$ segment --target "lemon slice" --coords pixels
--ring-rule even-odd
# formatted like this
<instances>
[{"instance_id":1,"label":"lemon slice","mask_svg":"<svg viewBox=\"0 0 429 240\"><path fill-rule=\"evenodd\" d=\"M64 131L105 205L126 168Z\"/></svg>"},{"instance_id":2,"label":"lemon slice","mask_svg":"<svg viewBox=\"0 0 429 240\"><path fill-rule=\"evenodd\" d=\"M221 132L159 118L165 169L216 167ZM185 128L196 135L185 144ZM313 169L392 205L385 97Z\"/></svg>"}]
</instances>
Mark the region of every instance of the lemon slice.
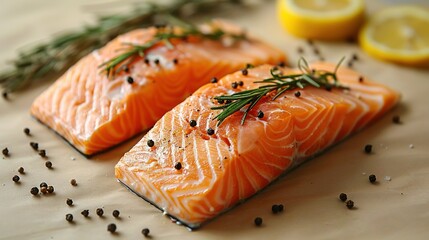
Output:
<instances>
[{"instance_id":1,"label":"lemon slice","mask_svg":"<svg viewBox=\"0 0 429 240\"><path fill-rule=\"evenodd\" d=\"M378 13L372 18L368 22L361 31L359 35L359 42L363 49L371 55L381 59L407 65L418 66L424 66L429 65L429 10L415 6L396 6L384 10Z\"/></svg>"},{"instance_id":2,"label":"lemon slice","mask_svg":"<svg viewBox=\"0 0 429 240\"><path fill-rule=\"evenodd\" d=\"M327 40L343 40L351 38L357 35L358 31L364 20L364 0L277 0L277 11L279 19L284 28L292 34L298 37L310 39Z\"/></svg>"}]
</instances>

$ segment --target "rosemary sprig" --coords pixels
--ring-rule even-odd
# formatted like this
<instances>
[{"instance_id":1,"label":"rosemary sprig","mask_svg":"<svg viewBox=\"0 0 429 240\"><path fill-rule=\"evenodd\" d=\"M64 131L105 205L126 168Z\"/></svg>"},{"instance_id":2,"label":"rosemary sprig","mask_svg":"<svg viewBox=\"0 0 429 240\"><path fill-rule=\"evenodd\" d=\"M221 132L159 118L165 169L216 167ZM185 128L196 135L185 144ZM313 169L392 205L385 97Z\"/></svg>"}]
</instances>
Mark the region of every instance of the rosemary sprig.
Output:
<instances>
[{"instance_id":1,"label":"rosemary sprig","mask_svg":"<svg viewBox=\"0 0 429 240\"><path fill-rule=\"evenodd\" d=\"M287 91L299 88L302 89L308 86L319 88L323 88L330 90L333 88L345 89L349 89L349 88L340 84L337 78L337 70L344 60L344 56L336 66L335 70L331 72L319 70L313 70L309 67L308 63L304 58L300 58L298 62L298 67L302 73L296 74L284 75L275 68L270 70L271 77L254 83L266 83L258 88L247 90L228 95L217 96L213 98L227 103L222 105L210 108L213 110L222 110L222 112L213 118L218 121L217 125L219 126L227 117L240 110L247 105L241 120L241 124L244 124L246 118L251 109L258 103L261 98L272 92L276 93L270 100L275 100L282 94Z\"/></svg>"},{"instance_id":2,"label":"rosemary sprig","mask_svg":"<svg viewBox=\"0 0 429 240\"><path fill-rule=\"evenodd\" d=\"M234 41L246 39L246 35L243 33L238 34L226 32L220 28L213 25L213 29L211 31L207 32L201 30L196 26L174 17L170 16L168 20L177 26L171 26L159 27L153 39L141 45L128 44L130 48L99 66L109 76L113 76L118 73L129 67L129 65L137 58L144 58L146 51L159 44L164 44L170 48L175 47L171 41L177 39L187 39L190 37L197 37L203 39L207 39L216 41L229 38Z\"/></svg>"},{"instance_id":3,"label":"rosemary sprig","mask_svg":"<svg viewBox=\"0 0 429 240\"><path fill-rule=\"evenodd\" d=\"M226 6L233 4L239 6L247 6L246 2L238 0L174 0L166 4L161 1L143 1L133 6L133 10L127 13L100 17L95 25L90 26L86 26L80 31L62 34L54 38L49 42L37 45L29 49L21 51L17 58L10 62L12 65L10 69L0 72L0 86L7 92L12 92L21 89L31 83L46 79L52 80L54 76L60 74L66 70L78 60L95 49L99 48L118 35L140 27L144 27L156 24L159 20L159 16L169 14L178 17L185 17L198 15L203 16L207 13L222 9Z\"/></svg>"}]
</instances>

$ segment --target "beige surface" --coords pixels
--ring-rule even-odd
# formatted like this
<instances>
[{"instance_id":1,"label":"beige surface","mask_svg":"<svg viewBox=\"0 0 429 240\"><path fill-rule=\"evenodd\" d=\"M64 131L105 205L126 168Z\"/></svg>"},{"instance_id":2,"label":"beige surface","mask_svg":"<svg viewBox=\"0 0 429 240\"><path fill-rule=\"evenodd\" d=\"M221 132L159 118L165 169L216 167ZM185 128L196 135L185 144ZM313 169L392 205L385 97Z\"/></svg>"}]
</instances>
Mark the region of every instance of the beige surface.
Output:
<instances>
[{"instance_id":1,"label":"beige surface","mask_svg":"<svg viewBox=\"0 0 429 240\"><path fill-rule=\"evenodd\" d=\"M174 225L156 209L123 188L114 178L113 167L122 154L138 141L138 137L106 153L89 160L80 155L59 137L29 116L28 109L32 101L48 84L42 85L31 90L11 96L12 100L7 102L0 98L0 148L9 147L11 156L0 161L0 239L142 239L141 228L150 227L153 239L389 239L427 239L429 218L429 71L412 69L379 62L367 56L354 45L349 43L335 44L317 43L327 60L336 61L342 56L357 52L362 60L355 64L355 68L374 80L387 84L403 93L402 103L378 122L287 175L250 200L216 219L198 231L189 232L186 228ZM2 0L0 10L1 47L0 58L1 63L12 56L18 47L62 30L79 26L90 17L82 18L81 7L91 1L77 0ZM274 16L274 6L272 2L255 11L244 12L237 10L240 16L231 19L289 53L292 63L297 61L296 47L304 45L308 58L313 59L305 42L289 36L281 30ZM35 198L29 194L30 187L38 185L43 180L56 187L55 195ZM53 170L45 169L44 162L27 144L36 140L47 153L54 166ZM355 202L357 209L350 211L336 198L341 191L347 193ZM21 184L14 184L11 179L21 165L28 172L21 177ZM283 203L286 209L282 214L272 215L270 210L273 203ZM375 154L369 156L362 153L362 147L368 143L374 144ZM107 223L117 222L118 235L110 235L106 230ZM253 219L257 216L264 217L263 228L254 228ZM95 215L95 208L104 206L106 217L101 219ZM369 173L376 174L380 183L374 186L368 182ZM392 124L391 119L394 114L399 114L404 123L400 125ZM120 209L122 218L118 221L110 215L113 209ZM74 213L75 224L69 224L64 218L66 213ZM92 217L85 220L79 213L84 209L90 209ZM384 5L379 1L369 6L371 13ZM30 128L34 136L26 137L22 131L25 126ZM64 203L67 197L74 199L75 207L69 207ZM71 178L77 179L79 185L73 188L69 183ZM391 181L384 181L384 176L391 176ZM410 143L414 145L414 149L409 148Z\"/></svg>"}]
</instances>

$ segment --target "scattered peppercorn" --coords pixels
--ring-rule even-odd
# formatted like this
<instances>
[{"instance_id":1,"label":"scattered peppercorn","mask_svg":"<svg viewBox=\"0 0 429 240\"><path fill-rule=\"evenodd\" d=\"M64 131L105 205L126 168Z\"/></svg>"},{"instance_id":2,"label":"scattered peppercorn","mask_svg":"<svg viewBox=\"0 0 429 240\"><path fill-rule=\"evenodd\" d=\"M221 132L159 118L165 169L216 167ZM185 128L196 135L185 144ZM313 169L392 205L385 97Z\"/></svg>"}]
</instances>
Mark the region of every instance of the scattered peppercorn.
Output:
<instances>
[{"instance_id":1,"label":"scattered peppercorn","mask_svg":"<svg viewBox=\"0 0 429 240\"><path fill-rule=\"evenodd\" d=\"M359 58L357 54L355 52L352 56L352 59L355 61L359 60Z\"/></svg>"},{"instance_id":2,"label":"scattered peppercorn","mask_svg":"<svg viewBox=\"0 0 429 240\"><path fill-rule=\"evenodd\" d=\"M26 135L29 136L30 134L30 129L28 128L24 128L24 130L23 130Z\"/></svg>"},{"instance_id":3,"label":"scattered peppercorn","mask_svg":"<svg viewBox=\"0 0 429 240\"><path fill-rule=\"evenodd\" d=\"M254 220L254 224L257 226L261 226L263 222L263 219L260 217L256 217Z\"/></svg>"},{"instance_id":4,"label":"scattered peppercorn","mask_svg":"<svg viewBox=\"0 0 429 240\"><path fill-rule=\"evenodd\" d=\"M20 174L24 174L25 172L23 167L19 167L18 171Z\"/></svg>"},{"instance_id":5,"label":"scattered peppercorn","mask_svg":"<svg viewBox=\"0 0 429 240\"><path fill-rule=\"evenodd\" d=\"M347 200L347 194L343 193L342 192L339 196L339 199L344 202Z\"/></svg>"},{"instance_id":6,"label":"scattered peppercorn","mask_svg":"<svg viewBox=\"0 0 429 240\"><path fill-rule=\"evenodd\" d=\"M107 227L107 231L112 232L110 233L115 233L116 229L117 229L116 225L113 223L109 224Z\"/></svg>"},{"instance_id":7,"label":"scattered peppercorn","mask_svg":"<svg viewBox=\"0 0 429 240\"><path fill-rule=\"evenodd\" d=\"M248 75L248 71L246 68L244 70L243 68L241 72L243 73L241 74L245 76Z\"/></svg>"},{"instance_id":8,"label":"scattered peppercorn","mask_svg":"<svg viewBox=\"0 0 429 240\"><path fill-rule=\"evenodd\" d=\"M45 161L45 166L50 169L52 168L52 162L51 161L47 161L46 163Z\"/></svg>"},{"instance_id":9,"label":"scattered peppercorn","mask_svg":"<svg viewBox=\"0 0 429 240\"><path fill-rule=\"evenodd\" d=\"M321 61L325 61L325 58L323 56L319 56L319 60Z\"/></svg>"},{"instance_id":10,"label":"scattered peppercorn","mask_svg":"<svg viewBox=\"0 0 429 240\"><path fill-rule=\"evenodd\" d=\"M347 64L349 68L352 68L353 66L353 62L351 61L350 60Z\"/></svg>"},{"instance_id":11,"label":"scattered peppercorn","mask_svg":"<svg viewBox=\"0 0 429 240\"><path fill-rule=\"evenodd\" d=\"M48 186L47 191L48 189L48 193L53 193L54 191L54 187L52 186Z\"/></svg>"},{"instance_id":12,"label":"scattered peppercorn","mask_svg":"<svg viewBox=\"0 0 429 240\"><path fill-rule=\"evenodd\" d=\"M330 85L326 85L325 88L327 91L331 91L332 90L332 86Z\"/></svg>"},{"instance_id":13,"label":"scattered peppercorn","mask_svg":"<svg viewBox=\"0 0 429 240\"><path fill-rule=\"evenodd\" d=\"M352 209L354 206L354 202L352 200L348 200L346 203L346 205L348 209Z\"/></svg>"},{"instance_id":14,"label":"scattered peppercorn","mask_svg":"<svg viewBox=\"0 0 429 240\"><path fill-rule=\"evenodd\" d=\"M195 127L197 124L196 120L190 120L190 125L191 127Z\"/></svg>"},{"instance_id":15,"label":"scattered peppercorn","mask_svg":"<svg viewBox=\"0 0 429 240\"><path fill-rule=\"evenodd\" d=\"M71 185L73 186L77 186L77 181L75 179L71 179L70 182Z\"/></svg>"},{"instance_id":16,"label":"scattered peppercorn","mask_svg":"<svg viewBox=\"0 0 429 240\"><path fill-rule=\"evenodd\" d=\"M66 214L66 218L65 218L68 222L72 222L73 220L73 215L71 214Z\"/></svg>"},{"instance_id":17,"label":"scattered peppercorn","mask_svg":"<svg viewBox=\"0 0 429 240\"><path fill-rule=\"evenodd\" d=\"M134 83L134 79L130 76L127 77L127 81L129 84L133 84Z\"/></svg>"},{"instance_id":18,"label":"scattered peppercorn","mask_svg":"<svg viewBox=\"0 0 429 240\"><path fill-rule=\"evenodd\" d=\"M364 149L365 153L370 154L372 151L372 145L370 144L366 144L368 145L365 145Z\"/></svg>"},{"instance_id":19,"label":"scattered peppercorn","mask_svg":"<svg viewBox=\"0 0 429 240\"><path fill-rule=\"evenodd\" d=\"M125 73L129 73L129 71L130 71L128 66L124 66L123 69L123 70Z\"/></svg>"},{"instance_id":20,"label":"scattered peppercorn","mask_svg":"<svg viewBox=\"0 0 429 240\"><path fill-rule=\"evenodd\" d=\"M39 155L44 158L45 156L46 158L46 150L43 149L39 151Z\"/></svg>"},{"instance_id":21,"label":"scattered peppercorn","mask_svg":"<svg viewBox=\"0 0 429 240\"><path fill-rule=\"evenodd\" d=\"M30 146L35 150L37 151L38 149L38 143L34 142L30 142Z\"/></svg>"},{"instance_id":22,"label":"scattered peppercorn","mask_svg":"<svg viewBox=\"0 0 429 240\"><path fill-rule=\"evenodd\" d=\"M257 116L257 117L261 119L262 118L264 117L264 113L260 110L259 109Z\"/></svg>"},{"instance_id":23,"label":"scattered peppercorn","mask_svg":"<svg viewBox=\"0 0 429 240\"><path fill-rule=\"evenodd\" d=\"M48 192L48 188L44 186L45 187L41 187L40 190L42 194L47 194Z\"/></svg>"},{"instance_id":24,"label":"scattered peppercorn","mask_svg":"<svg viewBox=\"0 0 429 240\"><path fill-rule=\"evenodd\" d=\"M12 179L15 183L18 183L20 181L20 177L16 175L14 175Z\"/></svg>"},{"instance_id":25,"label":"scattered peppercorn","mask_svg":"<svg viewBox=\"0 0 429 240\"><path fill-rule=\"evenodd\" d=\"M319 49L315 48L313 50L314 54L319 55L320 53Z\"/></svg>"},{"instance_id":26,"label":"scattered peppercorn","mask_svg":"<svg viewBox=\"0 0 429 240\"><path fill-rule=\"evenodd\" d=\"M304 49L302 47L298 47L297 50L297 51L299 54L303 54L304 53Z\"/></svg>"},{"instance_id":27,"label":"scattered peppercorn","mask_svg":"<svg viewBox=\"0 0 429 240\"><path fill-rule=\"evenodd\" d=\"M150 232L151 231L147 228L143 228L145 229L142 229L142 234L146 237L148 237Z\"/></svg>"},{"instance_id":28,"label":"scattered peppercorn","mask_svg":"<svg viewBox=\"0 0 429 240\"><path fill-rule=\"evenodd\" d=\"M214 130L212 128L208 128L207 131L208 136L209 135L213 135L214 134Z\"/></svg>"},{"instance_id":29,"label":"scattered peppercorn","mask_svg":"<svg viewBox=\"0 0 429 240\"><path fill-rule=\"evenodd\" d=\"M229 98L227 101L226 99L226 104L228 104L232 102L231 98L230 100Z\"/></svg>"},{"instance_id":30,"label":"scattered peppercorn","mask_svg":"<svg viewBox=\"0 0 429 240\"><path fill-rule=\"evenodd\" d=\"M279 204L278 206L279 208L279 212L282 212L284 209L284 205L283 204Z\"/></svg>"},{"instance_id":31,"label":"scattered peppercorn","mask_svg":"<svg viewBox=\"0 0 429 240\"><path fill-rule=\"evenodd\" d=\"M177 162L174 167L175 167L176 170L181 170L182 166L181 162Z\"/></svg>"},{"instance_id":32,"label":"scattered peppercorn","mask_svg":"<svg viewBox=\"0 0 429 240\"><path fill-rule=\"evenodd\" d=\"M68 206L72 206L73 204L73 200L69 198L67 198L66 203Z\"/></svg>"},{"instance_id":33,"label":"scattered peppercorn","mask_svg":"<svg viewBox=\"0 0 429 240\"><path fill-rule=\"evenodd\" d=\"M9 156L9 151L7 147L3 149L2 152L4 156Z\"/></svg>"},{"instance_id":34,"label":"scattered peppercorn","mask_svg":"<svg viewBox=\"0 0 429 240\"><path fill-rule=\"evenodd\" d=\"M358 82L359 81L361 83L364 81L364 77L363 76L359 76Z\"/></svg>"},{"instance_id":35,"label":"scattered peppercorn","mask_svg":"<svg viewBox=\"0 0 429 240\"><path fill-rule=\"evenodd\" d=\"M215 77L214 77L211 79L211 83L217 83L218 81L219 80Z\"/></svg>"},{"instance_id":36,"label":"scattered peppercorn","mask_svg":"<svg viewBox=\"0 0 429 240\"><path fill-rule=\"evenodd\" d=\"M273 214L277 214L279 211L279 205L275 204L271 206L273 207L271 209Z\"/></svg>"},{"instance_id":37,"label":"scattered peppercorn","mask_svg":"<svg viewBox=\"0 0 429 240\"><path fill-rule=\"evenodd\" d=\"M84 210L80 213L85 217L88 217L89 215L89 210Z\"/></svg>"},{"instance_id":38,"label":"scattered peppercorn","mask_svg":"<svg viewBox=\"0 0 429 240\"><path fill-rule=\"evenodd\" d=\"M145 64L149 64L150 62L148 58L145 58L144 60Z\"/></svg>"},{"instance_id":39,"label":"scattered peppercorn","mask_svg":"<svg viewBox=\"0 0 429 240\"><path fill-rule=\"evenodd\" d=\"M376 176L374 174L370 174L372 175L369 175L369 180L371 183L375 183L376 181Z\"/></svg>"},{"instance_id":40,"label":"scattered peppercorn","mask_svg":"<svg viewBox=\"0 0 429 240\"><path fill-rule=\"evenodd\" d=\"M237 82L233 82L231 85L232 88L235 89L239 86L238 85Z\"/></svg>"},{"instance_id":41,"label":"scattered peppercorn","mask_svg":"<svg viewBox=\"0 0 429 240\"><path fill-rule=\"evenodd\" d=\"M104 212L105 211L101 208L97 208L96 210L96 214L101 217L103 216Z\"/></svg>"},{"instance_id":42,"label":"scattered peppercorn","mask_svg":"<svg viewBox=\"0 0 429 240\"><path fill-rule=\"evenodd\" d=\"M178 59L176 57L174 60L173 58L173 62L176 66L178 63Z\"/></svg>"},{"instance_id":43,"label":"scattered peppercorn","mask_svg":"<svg viewBox=\"0 0 429 240\"><path fill-rule=\"evenodd\" d=\"M7 100L8 98L8 93L5 91L3 91L2 94L3 98Z\"/></svg>"},{"instance_id":44,"label":"scattered peppercorn","mask_svg":"<svg viewBox=\"0 0 429 240\"><path fill-rule=\"evenodd\" d=\"M300 91L296 91L294 95L297 97L300 97L301 95Z\"/></svg>"},{"instance_id":45,"label":"scattered peppercorn","mask_svg":"<svg viewBox=\"0 0 429 240\"><path fill-rule=\"evenodd\" d=\"M309 39L307 39L307 43L310 45L313 45L314 44L313 40Z\"/></svg>"},{"instance_id":46,"label":"scattered peppercorn","mask_svg":"<svg viewBox=\"0 0 429 240\"><path fill-rule=\"evenodd\" d=\"M157 66L160 62L160 60L159 59L155 59L154 62Z\"/></svg>"},{"instance_id":47,"label":"scattered peppercorn","mask_svg":"<svg viewBox=\"0 0 429 240\"><path fill-rule=\"evenodd\" d=\"M112 215L116 218L118 218L120 214L120 211L118 210L114 210L112 213Z\"/></svg>"},{"instance_id":48,"label":"scattered peppercorn","mask_svg":"<svg viewBox=\"0 0 429 240\"><path fill-rule=\"evenodd\" d=\"M219 99L217 100L219 104L223 104L225 101L223 99Z\"/></svg>"},{"instance_id":49,"label":"scattered peppercorn","mask_svg":"<svg viewBox=\"0 0 429 240\"><path fill-rule=\"evenodd\" d=\"M46 182L41 182L40 185L41 189L42 187L46 187L47 189L48 186Z\"/></svg>"},{"instance_id":50,"label":"scattered peppercorn","mask_svg":"<svg viewBox=\"0 0 429 240\"><path fill-rule=\"evenodd\" d=\"M237 84L240 86L243 86L244 85L243 81L239 81Z\"/></svg>"},{"instance_id":51,"label":"scattered peppercorn","mask_svg":"<svg viewBox=\"0 0 429 240\"><path fill-rule=\"evenodd\" d=\"M37 195L39 193L39 189L37 187L33 187L32 189L31 187L30 193L33 195Z\"/></svg>"},{"instance_id":52,"label":"scattered peppercorn","mask_svg":"<svg viewBox=\"0 0 429 240\"><path fill-rule=\"evenodd\" d=\"M398 115L395 115L395 117L394 115L392 119L393 123L398 124L400 124L401 123L400 118Z\"/></svg>"},{"instance_id":53,"label":"scattered peppercorn","mask_svg":"<svg viewBox=\"0 0 429 240\"><path fill-rule=\"evenodd\" d=\"M150 147L153 147L154 145L154 141L150 139L147 141L147 145Z\"/></svg>"}]
</instances>

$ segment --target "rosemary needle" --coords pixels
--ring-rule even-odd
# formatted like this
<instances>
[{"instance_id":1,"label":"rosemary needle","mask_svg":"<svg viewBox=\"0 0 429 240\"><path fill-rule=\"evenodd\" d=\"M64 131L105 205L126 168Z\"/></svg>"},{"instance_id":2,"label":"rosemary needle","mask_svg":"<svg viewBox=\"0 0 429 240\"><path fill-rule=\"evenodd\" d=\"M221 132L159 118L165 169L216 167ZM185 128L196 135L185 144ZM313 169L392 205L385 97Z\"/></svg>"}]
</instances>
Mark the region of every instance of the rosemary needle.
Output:
<instances>
[{"instance_id":1,"label":"rosemary needle","mask_svg":"<svg viewBox=\"0 0 429 240\"><path fill-rule=\"evenodd\" d=\"M256 81L255 83L262 83L266 84L257 88L231 94L232 95L224 95L213 97L217 100L224 101L230 100L226 104L210 108L213 110L223 110L213 119L218 120L218 127L226 118L248 105L241 119L241 124L244 124L246 118L251 109L259 102L259 100L271 92L277 92L272 99L273 100L277 99L280 95L289 90L311 86L318 88L322 87L327 88L331 88L333 87L343 89L347 89L349 88L339 84L336 73L344 58L341 59L336 66L334 72L322 71L314 71L309 67L308 63L304 58L300 58L298 62L298 67L302 73L297 74L283 75L277 71L277 67L270 70L271 77L260 81Z\"/></svg>"}]
</instances>

